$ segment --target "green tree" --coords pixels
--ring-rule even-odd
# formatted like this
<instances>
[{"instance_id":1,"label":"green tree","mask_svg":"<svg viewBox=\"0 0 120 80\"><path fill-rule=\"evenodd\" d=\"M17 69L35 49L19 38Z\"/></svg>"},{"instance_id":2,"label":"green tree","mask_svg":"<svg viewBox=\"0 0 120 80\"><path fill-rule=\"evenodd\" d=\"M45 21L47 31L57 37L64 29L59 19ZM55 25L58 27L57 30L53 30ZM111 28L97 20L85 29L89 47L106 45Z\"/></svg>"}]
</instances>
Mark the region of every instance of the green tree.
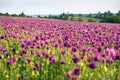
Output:
<instances>
[{"instance_id":1,"label":"green tree","mask_svg":"<svg viewBox=\"0 0 120 80\"><path fill-rule=\"evenodd\" d=\"M90 12L87 17L92 17L92 14Z\"/></svg>"},{"instance_id":2,"label":"green tree","mask_svg":"<svg viewBox=\"0 0 120 80\"><path fill-rule=\"evenodd\" d=\"M70 20L73 20L74 16L74 14L70 14L70 18L71 16Z\"/></svg>"},{"instance_id":3,"label":"green tree","mask_svg":"<svg viewBox=\"0 0 120 80\"><path fill-rule=\"evenodd\" d=\"M23 11L22 13L18 15L21 17L25 17L26 16Z\"/></svg>"},{"instance_id":4,"label":"green tree","mask_svg":"<svg viewBox=\"0 0 120 80\"><path fill-rule=\"evenodd\" d=\"M63 14L60 14L59 19L64 19L65 13L61 13Z\"/></svg>"},{"instance_id":5,"label":"green tree","mask_svg":"<svg viewBox=\"0 0 120 80\"><path fill-rule=\"evenodd\" d=\"M101 12L99 11L95 16L95 18L97 18L101 19L103 16Z\"/></svg>"},{"instance_id":6,"label":"green tree","mask_svg":"<svg viewBox=\"0 0 120 80\"><path fill-rule=\"evenodd\" d=\"M0 16L3 16L3 13L0 13Z\"/></svg>"},{"instance_id":7,"label":"green tree","mask_svg":"<svg viewBox=\"0 0 120 80\"><path fill-rule=\"evenodd\" d=\"M120 9L116 14L116 16L120 16Z\"/></svg>"},{"instance_id":8,"label":"green tree","mask_svg":"<svg viewBox=\"0 0 120 80\"><path fill-rule=\"evenodd\" d=\"M66 13L64 17L64 20L68 20L69 18L69 13Z\"/></svg>"},{"instance_id":9,"label":"green tree","mask_svg":"<svg viewBox=\"0 0 120 80\"><path fill-rule=\"evenodd\" d=\"M19 15L15 14L10 15L13 17L17 17Z\"/></svg>"},{"instance_id":10,"label":"green tree","mask_svg":"<svg viewBox=\"0 0 120 80\"><path fill-rule=\"evenodd\" d=\"M5 13L5 16L10 16L9 13Z\"/></svg>"},{"instance_id":11,"label":"green tree","mask_svg":"<svg viewBox=\"0 0 120 80\"><path fill-rule=\"evenodd\" d=\"M111 16L106 18L101 22L105 22L116 23L120 23L120 16Z\"/></svg>"},{"instance_id":12,"label":"green tree","mask_svg":"<svg viewBox=\"0 0 120 80\"><path fill-rule=\"evenodd\" d=\"M44 16L44 18L47 18L47 16Z\"/></svg>"},{"instance_id":13,"label":"green tree","mask_svg":"<svg viewBox=\"0 0 120 80\"><path fill-rule=\"evenodd\" d=\"M51 15L49 15L48 18L51 19L54 17Z\"/></svg>"},{"instance_id":14,"label":"green tree","mask_svg":"<svg viewBox=\"0 0 120 80\"><path fill-rule=\"evenodd\" d=\"M69 14L67 13L62 13L61 15L60 13L59 19L66 20L70 19L69 18Z\"/></svg>"},{"instance_id":15,"label":"green tree","mask_svg":"<svg viewBox=\"0 0 120 80\"><path fill-rule=\"evenodd\" d=\"M36 17L40 18L42 16L39 15Z\"/></svg>"},{"instance_id":16,"label":"green tree","mask_svg":"<svg viewBox=\"0 0 120 80\"><path fill-rule=\"evenodd\" d=\"M80 17L84 16L80 13L77 15Z\"/></svg>"},{"instance_id":17,"label":"green tree","mask_svg":"<svg viewBox=\"0 0 120 80\"><path fill-rule=\"evenodd\" d=\"M109 17L114 15L110 12L112 11L107 11L107 16Z\"/></svg>"},{"instance_id":18,"label":"green tree","mask_svg":"<svg viewBox=\"0 0 120 80\"><path fill-rule=\"evenodd\" d=\"M79 13L78 15L79 17L79 22L83 21L81 17L82 17L82 14Z\"/></svg>"},{"instance_id":19,"label":"green tree","mask_svg":"<svg viewBox=\"0 0 120 80\"><path fill-rule=\"evenodd\" d=\"M105 12L104 11L103 17L104 15L104 19L108 17L113 16L113 14L109 11Z\"/></svg>"}]
</instances>

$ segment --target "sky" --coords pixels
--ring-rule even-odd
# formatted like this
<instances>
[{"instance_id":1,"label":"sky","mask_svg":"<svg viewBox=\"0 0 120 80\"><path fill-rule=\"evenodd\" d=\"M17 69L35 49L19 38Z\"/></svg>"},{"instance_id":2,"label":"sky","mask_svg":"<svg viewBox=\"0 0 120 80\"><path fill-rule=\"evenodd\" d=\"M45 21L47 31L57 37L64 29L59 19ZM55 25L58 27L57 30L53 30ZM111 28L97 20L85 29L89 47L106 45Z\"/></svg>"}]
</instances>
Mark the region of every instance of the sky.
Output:
<instances>
[{"instance_id":1,"label":"sky","mask_svg":"<svg viewBox=\"0 0 120 80\"><path fill-rule=\"evenodd\" d=\"M21 14L19 13L24 12L26 14L60 14L64 12L67 13L65 12L74 13L80 13L84 14L89 13L97 13L98 11L103 12L110 10L111 12L115 13L119 11L120 9L120 0L0 0L0 12L5 13L7 12L11 14Z\"/></svg>"}]
</instances>

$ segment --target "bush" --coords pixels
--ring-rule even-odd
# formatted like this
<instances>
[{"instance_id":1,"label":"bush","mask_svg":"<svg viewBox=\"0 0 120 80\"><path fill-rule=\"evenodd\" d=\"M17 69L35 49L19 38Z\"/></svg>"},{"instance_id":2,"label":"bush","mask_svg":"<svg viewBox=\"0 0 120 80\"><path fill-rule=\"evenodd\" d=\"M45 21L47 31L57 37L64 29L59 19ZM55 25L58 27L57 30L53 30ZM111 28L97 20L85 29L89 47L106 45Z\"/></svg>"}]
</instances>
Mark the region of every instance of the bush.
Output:
<instances>
[{"instance_id":1,"label":"bush","mask_svg":"<svg viewBox=\"0 0 120 80\"><path fill-rule=\"evenodd\" d=\"M106 18L100 22L107 22L116 23L120 23L120 16L113 16Z\"/></svg>"},{"instance_id":2,"label":"bush","mask_svg":"<svg viewBox=\"0 0 120 80\"><path fill-rule=\"evenodd\" d=\"M89 22L97 22L93 19L89 18L88 21Z\"/></svg>"}]
</instances>

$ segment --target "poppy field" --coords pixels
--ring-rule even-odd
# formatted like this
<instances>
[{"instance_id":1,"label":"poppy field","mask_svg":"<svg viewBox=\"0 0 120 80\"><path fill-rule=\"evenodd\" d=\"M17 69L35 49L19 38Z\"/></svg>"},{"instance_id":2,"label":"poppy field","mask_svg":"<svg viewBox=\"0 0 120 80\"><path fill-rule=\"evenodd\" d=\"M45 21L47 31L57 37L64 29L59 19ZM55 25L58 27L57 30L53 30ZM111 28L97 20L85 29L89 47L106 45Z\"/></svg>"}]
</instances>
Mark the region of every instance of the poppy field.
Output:
<instances>
[{"instance_id":1,"label":"poppy field","mask_svg":"<svg viewBox=\"0 0 120 80\"><path fill-rule=\"evenodd\" d=\"M120 24L105 23L91 22L83 22L71 21L48 19L29 18L9 17L0 17L0 80L119 80L120 78Z\"/></svg>"}]
</instances>

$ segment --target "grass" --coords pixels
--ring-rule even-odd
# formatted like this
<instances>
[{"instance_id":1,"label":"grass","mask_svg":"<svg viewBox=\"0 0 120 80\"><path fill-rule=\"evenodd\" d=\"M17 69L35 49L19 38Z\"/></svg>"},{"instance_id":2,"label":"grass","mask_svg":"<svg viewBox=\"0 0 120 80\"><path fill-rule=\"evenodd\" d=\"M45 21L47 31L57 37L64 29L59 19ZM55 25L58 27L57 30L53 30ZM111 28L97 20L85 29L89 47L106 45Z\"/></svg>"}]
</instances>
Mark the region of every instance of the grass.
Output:
<instances>
[{"instance_id":1,"label":"grass","mask_svg":"<svg viewBox=\"0 0 120 80\"><path fill-rule=\"evenodd\" d=\"M92 19L94 23L95 22L100 22L102 20L100 19L88 17L80 17L82 21L87 22L90 20L88 19ZM79 21L79 17L77 16L75 16L74 18L73 16L73 20L78 21ZM69 21L71 18L72 17L69 17Z\"/></svg>"}]
</instances>

